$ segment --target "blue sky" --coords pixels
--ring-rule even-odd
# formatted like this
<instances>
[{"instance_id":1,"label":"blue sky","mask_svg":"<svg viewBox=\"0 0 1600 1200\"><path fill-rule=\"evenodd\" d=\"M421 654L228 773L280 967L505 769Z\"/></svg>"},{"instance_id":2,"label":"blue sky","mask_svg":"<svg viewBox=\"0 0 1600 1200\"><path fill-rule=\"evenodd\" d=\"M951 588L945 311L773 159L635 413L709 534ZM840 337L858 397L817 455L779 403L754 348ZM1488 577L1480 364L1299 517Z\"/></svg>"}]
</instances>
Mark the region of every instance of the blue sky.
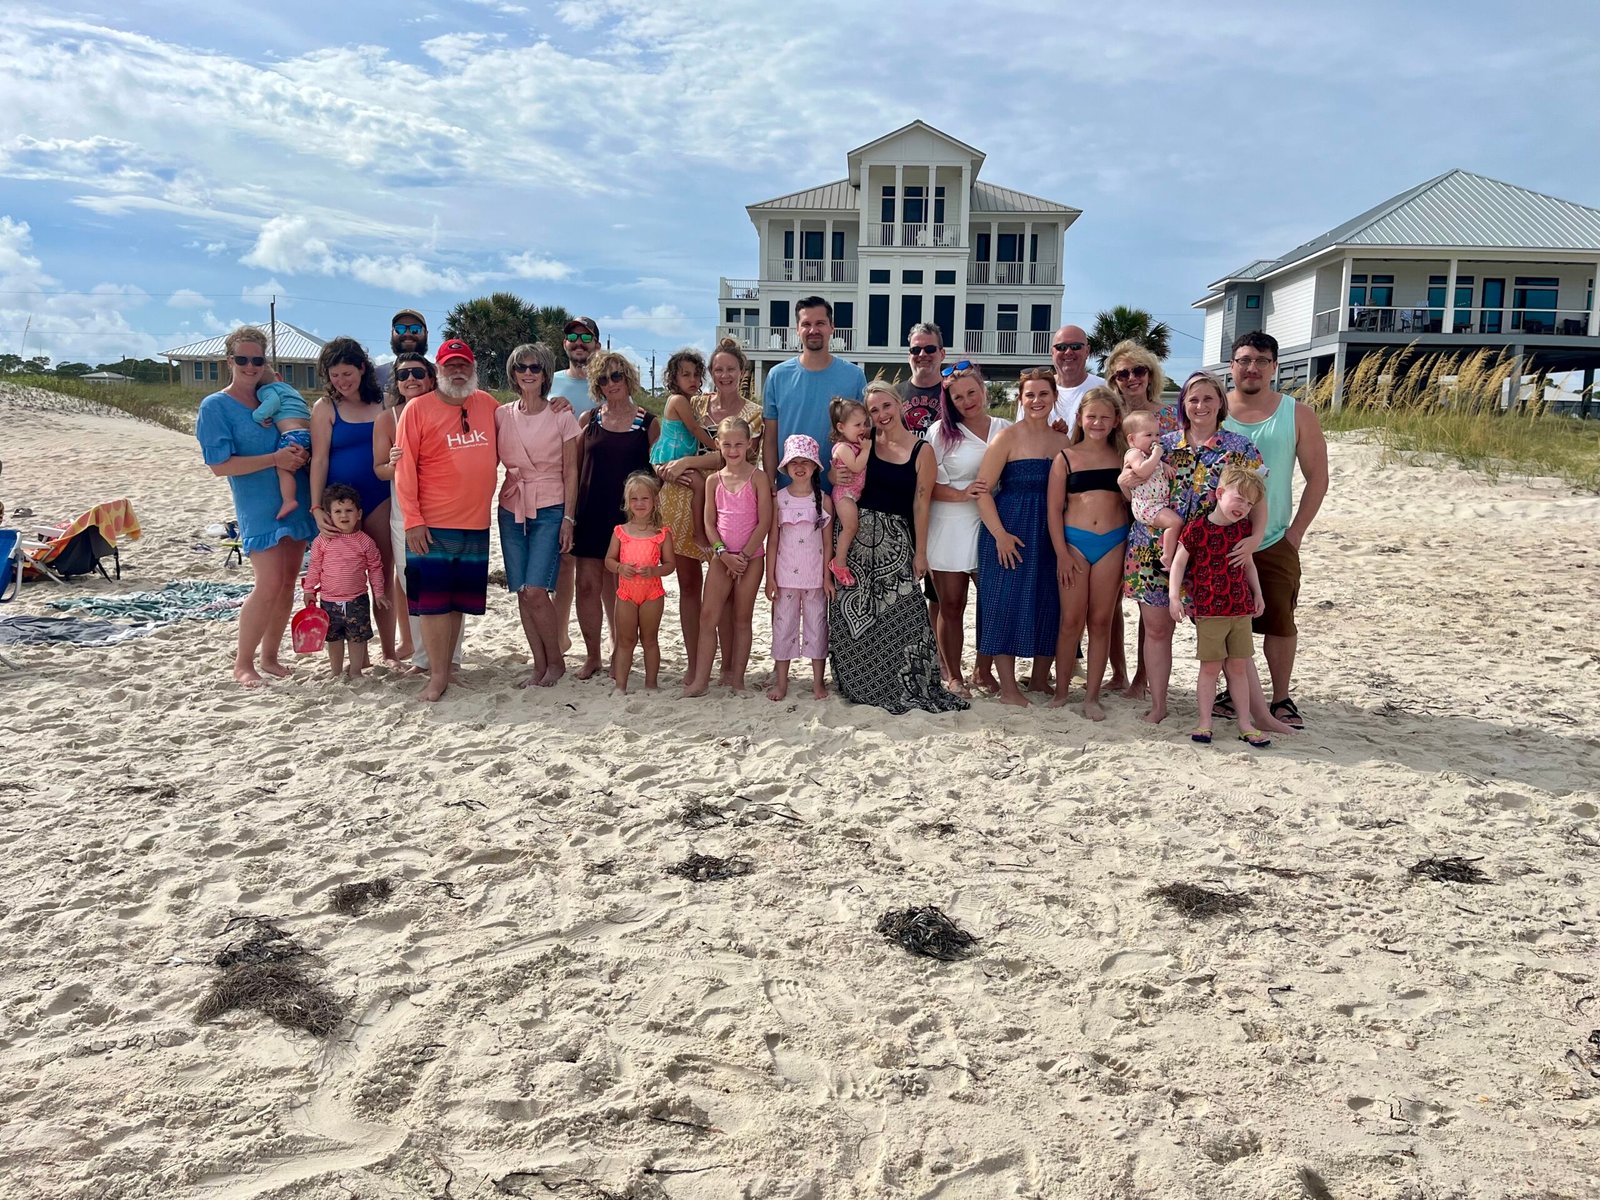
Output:
<instances>
[{"instance_id":1,"label":"blue sky","mask_svg":"<svg viewBox=\"0 0 1600 1200\"><path fill-rule=\"evenodd\" d=\"M8 68L0 77L0 350L93 362L153 353L265 315L266 295L278 294L280 316L326 337L345 332L383 349L388 315L403 303L421 308L436 329L453 303L499 288L596 316L606 334L640 359L711 340L718 277L754 275L758 244L744 205L843 176L846 151L918 117L987 152L986 179L1083 209L1065 241L1065 311L1075 320L1118 302L1147 308L1175 326L1173 374L1197 365L1199 315L1188 307L1209 281L1256 256L1280 252L1431 176L1455 166L1600 207L1600 115L1591 52L1600 41L1600 4L1521 7L1482 3L1056 2L777 5L767 0L482 0L320 3L33 4L8 4Z\"/></svg>"}]
</instances>

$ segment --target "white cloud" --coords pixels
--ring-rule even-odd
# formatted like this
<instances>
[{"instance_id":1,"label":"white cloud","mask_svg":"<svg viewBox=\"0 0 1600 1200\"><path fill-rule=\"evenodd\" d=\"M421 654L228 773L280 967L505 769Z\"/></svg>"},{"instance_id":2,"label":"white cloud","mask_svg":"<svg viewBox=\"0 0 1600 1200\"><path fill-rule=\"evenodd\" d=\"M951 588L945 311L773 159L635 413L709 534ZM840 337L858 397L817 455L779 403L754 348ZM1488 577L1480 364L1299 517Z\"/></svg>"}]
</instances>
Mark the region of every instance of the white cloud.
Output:
<instances>
[{"instance_id":1,"label":"white cloud","mask_svg":"<svg viewBox=\"0 0 1600 1200\"><path fill-rule=\"evenodd\" d=\"M61 287L34 252L30 225L0 214L0 331L4 331L8 351L31 357L43 354L55 362L76 361L95 363L153 354L157 348L154 337L136 331L127 321L126 311L142 306L148 298L143 290L129 285L102 283L85 292L71 293Z\"/></svg>"},{"instance_id":2,"label":"white cloud","mask_svg":"<svg viewBox=\"0 0 1600 1200\"><path fill-rule=\"evenodd\" d=\"M627 305L620 315L598 318L602 329L635 329L643 331L662 342L686 340L704 332L704 324L691 318L675 304L657 304L647 309L636 305Z\"/></svg>"},{"instance_id":3,"label":"white cloud","mask_svg":"<svg viewBox=\"0 0 1600 1200\"><path fill-rule=\"evenodd\" d=\"M171 294L168 299L168 306L174 308L206 308L210 303L207 297L191 289L183 288Z\"/></svg>"},{"instance_id":4,"label":"white cloud","mask_svg":"<svg viewBox=\"0 0 1600 1200\"><path fill-rule=\"evenodd\" d=\"M505 267L512 277L524 279L554 281L568 279L573 273L573 268L564 263L546 258L530 251L505 258Z\"/></svg>"}]
</instances>

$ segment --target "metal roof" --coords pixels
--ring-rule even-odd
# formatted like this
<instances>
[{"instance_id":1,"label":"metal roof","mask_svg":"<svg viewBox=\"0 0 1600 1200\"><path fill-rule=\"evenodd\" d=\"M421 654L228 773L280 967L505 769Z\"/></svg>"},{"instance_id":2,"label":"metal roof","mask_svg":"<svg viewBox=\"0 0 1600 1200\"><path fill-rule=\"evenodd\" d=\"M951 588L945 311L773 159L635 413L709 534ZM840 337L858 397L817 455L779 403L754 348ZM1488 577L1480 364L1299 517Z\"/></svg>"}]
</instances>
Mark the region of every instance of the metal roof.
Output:
<instances>
[{"instance_id":1,"label":"metal roof","mask_svg":"<svg viewBox=\"0 0 1600 1200\"><path fill-rule=\"evenodd\" d=\"M747 209L799 209L854 210L859 208L858 189L851 185L846 178L823 185L792 193L749 205Z\"/></svg>"},{"instance_id":2,"label":"metal roof","mask_svg":"<svg viewBox=\"0 0 1600 1200\"><path fill-rule=\"evenodd\" d=\"M276 324L277 359L281 362L316 362L327 341L280 319ZM225 355L225 334L209 339L161 352L163 357L179 360L199 360L222 359ZM270 331L270 325L264 322L261 327Z\"/></svg>"},{"instance_id":3,"label":"metal roof","mask_svg":"<svg viewBox=\"0 0 1600 1200\"><path fill-rule=\"evenodd\" d=\"M1081 210L1014 190L977 180L973 187L973 212L1070 214L1074 218L1081 214Z\"/></svg>"},{"instance_id":4,"label":"metal roof","mask_svg":"<svg viewBox=\"0 0 1600 1200\"><path fill-rule=\"evenodd\" d=\"M1243 267L1220 278L1208 286L1214 289L1218 288L1229 282L1244 281L1251 281L1257 279L1275 266L1279 260L1271 259L1257 259Z\"/></svg>"}]
</instances>

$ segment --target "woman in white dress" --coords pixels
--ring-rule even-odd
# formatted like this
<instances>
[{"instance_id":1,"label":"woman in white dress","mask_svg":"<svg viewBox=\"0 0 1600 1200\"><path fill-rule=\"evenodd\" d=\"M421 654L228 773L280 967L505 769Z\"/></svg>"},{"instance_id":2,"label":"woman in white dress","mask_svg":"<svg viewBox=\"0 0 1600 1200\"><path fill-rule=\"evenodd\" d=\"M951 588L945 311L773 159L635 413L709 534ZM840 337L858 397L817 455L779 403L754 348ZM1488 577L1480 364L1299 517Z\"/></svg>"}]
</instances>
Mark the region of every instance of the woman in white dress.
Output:
<instances>
[{"instance_id":1,"label":"woman in white dress","mask_svg":"<svg viewBox=\"0 0 1600 1200\"><path fill-rule=\"evenodd\" d=\"M977 571L980 518L976 501L985 485L978 482L979 469L988 444L1012 422L988 414L985 378L977 366L965 360L944 368L940 418L925 434L935 457L937 471L930 509L927 560L939 601L939 637L941 657L952 677L946 681L950 690L966 698L972 695L962 675L964 618L969 586ZM975 672L975 682L988 690L996 689L991 663L980 655Z\"/></svg>"}]
</instances>

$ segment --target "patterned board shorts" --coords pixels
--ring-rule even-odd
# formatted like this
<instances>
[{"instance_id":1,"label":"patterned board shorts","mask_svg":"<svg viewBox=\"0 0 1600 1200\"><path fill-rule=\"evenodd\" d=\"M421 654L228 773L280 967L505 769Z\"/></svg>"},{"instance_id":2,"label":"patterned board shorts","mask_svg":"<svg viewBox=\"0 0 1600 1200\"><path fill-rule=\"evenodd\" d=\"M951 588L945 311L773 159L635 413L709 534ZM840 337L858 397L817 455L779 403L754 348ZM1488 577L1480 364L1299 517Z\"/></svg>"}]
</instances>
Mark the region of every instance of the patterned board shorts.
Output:
<instances>
[{"instance_id":1,"label":"patterned board shorts","mask_svg":"<svg viewBox=\"0 0 1600 1200\"><path fill-rule=\"evenodd\" d=\"M489 529L473 530L429 527L431 546L425 555L418 555L408 550L406 558L406 588L410 615L415 616L444 615L456 612L472 615L484 615L488 582Z\"/></svg>"},{"instance_id":2,"label":"patterned board shorts","mask_svg":"<svg viewBox=\"0 0 1600 1200\"><path fill-rule=\"evenodd\" d=\"M309 453L312 449L309 429L290 429L279 432L278 448L298 447Z\"/></svg>"},{"instance_id":3,"label":"patterned board shorts","mask_svg":"<svg viewBox=\"0 0 1600 1200\"><path fill-rule=\"evenodd\" d=\"M344 602L321 600L318 605L329 616L330 622L326 642L369 642L373 636L370 603L370 599L366 594Z\"/></svg>"}]
</instances>

